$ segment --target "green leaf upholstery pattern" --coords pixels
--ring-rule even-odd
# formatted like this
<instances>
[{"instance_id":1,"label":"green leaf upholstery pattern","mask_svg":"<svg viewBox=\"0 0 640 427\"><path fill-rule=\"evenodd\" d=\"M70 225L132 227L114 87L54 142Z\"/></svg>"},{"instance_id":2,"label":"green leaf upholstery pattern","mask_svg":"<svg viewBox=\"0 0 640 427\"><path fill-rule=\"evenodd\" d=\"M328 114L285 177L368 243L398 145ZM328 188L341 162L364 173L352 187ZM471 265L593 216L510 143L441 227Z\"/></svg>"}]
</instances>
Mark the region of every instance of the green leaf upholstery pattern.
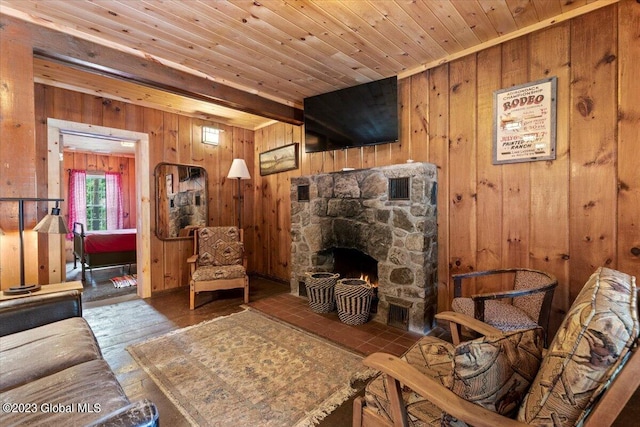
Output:
<instances>
[{"instance_id":1,"label":"green leaf upholstery pattern","mask_svg":"<svg viewBox=\"0 0 640 427\"><path fill-rule=\"evenodd\" d=\"M559 329L551 345L518 415L518 420L535 425L556 425L560 423L564 426L578 425L586 416L594 403L619 370L626 359L630 349L638 339L638 317L636 309L636 289L635 278L618 271L601 267L589 279L577 297Z\"/></svg>"},{"instance_id":2,"label":"green leaf upholstery pattern","mask_svg":"<svg viewBox=\"0 0 640 427\"><path fill-rule=\"evenodd\" d=\"M426 375L438 380L446 387L465 399L506 416L515 416L522 400L537 372L542 358L543 332L541 328L514 332L496 337L483 337L454 346L437 338L427 336L421 339L405 353L402 358ZM438 408L408 388L403 386L403 400L407 408L409 425L416 426L465 425L444 413ZM378 412L391 420L388 396L382 376L378 376L366 388L365 397L368 407L376 408Z\"/></svg>"}]
</instances>

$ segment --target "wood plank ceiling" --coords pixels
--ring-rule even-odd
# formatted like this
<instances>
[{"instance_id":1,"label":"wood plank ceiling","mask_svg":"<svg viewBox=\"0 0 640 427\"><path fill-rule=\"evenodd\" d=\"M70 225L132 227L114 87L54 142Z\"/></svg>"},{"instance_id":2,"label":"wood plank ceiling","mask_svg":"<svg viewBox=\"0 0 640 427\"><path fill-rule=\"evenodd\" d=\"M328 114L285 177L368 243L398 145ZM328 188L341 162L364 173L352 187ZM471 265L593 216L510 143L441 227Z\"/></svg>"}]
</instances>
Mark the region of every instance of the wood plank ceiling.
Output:
<instances>
[{"instance_id":1,"label":"wood plank ceiling","mask_svg":"<svg viewBox=\"0 0 640 427\"><path fill-rule=\"evenodd\" d=\"M413 0L199 0L179 1L135 0L1 0L0 13L47 27L102 45L157 61L180 70L287 105L301 108L305 97L392 76L405 77L474 51L581 14L617 0ZM271 119L129 82L92 74L43 59L35 59L36 81L52 85L94 94L255 130L270 123Z\"/></svg>"}]
</instances>

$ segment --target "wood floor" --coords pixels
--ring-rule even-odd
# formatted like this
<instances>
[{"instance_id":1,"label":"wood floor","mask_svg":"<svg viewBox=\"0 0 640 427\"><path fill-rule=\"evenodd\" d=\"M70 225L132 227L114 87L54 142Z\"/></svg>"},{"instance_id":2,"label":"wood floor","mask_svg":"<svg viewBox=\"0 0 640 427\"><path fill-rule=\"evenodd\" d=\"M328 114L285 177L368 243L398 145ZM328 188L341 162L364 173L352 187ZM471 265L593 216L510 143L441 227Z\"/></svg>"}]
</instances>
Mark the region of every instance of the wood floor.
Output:
<instances>
[{"instance_id":1,"label":"wood floor","mask_svg":"<svg viewBox=\"0 0 640 427\"><path fill-rule=\"evenodd\" d=\"M127 346L185 327L242 310L242 290L219 291L214 300L192 311L188 308L189 297L187 288L141 300L134 295L121 296L111 299L89 302L84 304L84 316L90 324L100 344L104 357L116 374L126 393L132 401L145 398L152 400L158 406L162 425L176 427L189 425L179 411L138 364L134 361L126 350ZM411 334L371 322L357 327L349 327L340 323L335 313L319 315L308 310L306 300L290 295L288 285L260 278L251 278L250 306L365 354L380 350L400 354L418 338ZM346 427L351 425L351 401L348 401L321 422L320 427ZM638 425L636 420L640 419L640 393L637 393L614 425L618 427Z\"/></svg>"}]
</instances>

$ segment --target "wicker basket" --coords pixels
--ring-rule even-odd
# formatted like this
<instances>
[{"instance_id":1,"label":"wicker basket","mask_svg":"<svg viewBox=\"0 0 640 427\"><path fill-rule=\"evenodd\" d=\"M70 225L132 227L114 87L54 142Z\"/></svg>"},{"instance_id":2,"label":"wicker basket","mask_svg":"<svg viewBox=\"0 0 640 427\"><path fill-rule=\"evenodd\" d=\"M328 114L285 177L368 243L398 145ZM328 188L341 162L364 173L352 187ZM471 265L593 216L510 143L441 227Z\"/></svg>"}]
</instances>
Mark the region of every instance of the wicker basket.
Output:
<instances>
[{"instance_id":1,"label":"wicker basket","mask_svg":"<svg viewBox=\"0 0 640 427\"><path fill-rule=\"evenodd\" d=\"M335 295L339 317L342 322L351 325L359 325L367 322L369 317L371 304L373 293L373 289L369 283L364 280L358 279L347 279L339 279L335 287Z\"/></svg>"},{"instance_id":2,"label":"wicker basket","mask_svg":"<svg viewBox=\"0 0 640 427\"><path fill-rule=\"evenodd\" d=\"M339 275L334 273L320 272L314 273L310 272L306 274L305 284L311 310L317 313L327 313L332 312L335 308L334 288Z\"/></svg>"}]
</instances>

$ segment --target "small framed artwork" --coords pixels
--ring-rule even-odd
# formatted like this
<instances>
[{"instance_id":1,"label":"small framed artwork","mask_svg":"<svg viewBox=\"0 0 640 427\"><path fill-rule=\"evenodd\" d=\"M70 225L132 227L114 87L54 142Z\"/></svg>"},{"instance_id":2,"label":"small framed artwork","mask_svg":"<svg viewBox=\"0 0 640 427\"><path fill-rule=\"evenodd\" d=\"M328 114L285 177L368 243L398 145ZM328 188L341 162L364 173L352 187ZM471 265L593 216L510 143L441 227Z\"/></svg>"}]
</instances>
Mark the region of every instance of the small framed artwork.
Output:
<instances>
[{"instance_id":1,"label":"small framed artwork","mask_svg":"<svg viewBox=\"0 0 640 427\"><path fill-rule=\"evenodd\" d=\"M299 151L298 149L299 143L294 143L280 147L259 154L260 172L261 176L282 172L298 168L299 158Z\"/></svg>"},{"instance_id":2,"label":"small framed artwork","mask_svg":"<svg viewBox=\"0 0 640 427\"><path fill-rule=\"evenodd\" d=\"M556 156L556 105L557 77L549 78L495 91L493 104L494 118L493 164L525 162L543 160L554 160Z\"/></svg>"}]
</instances>

